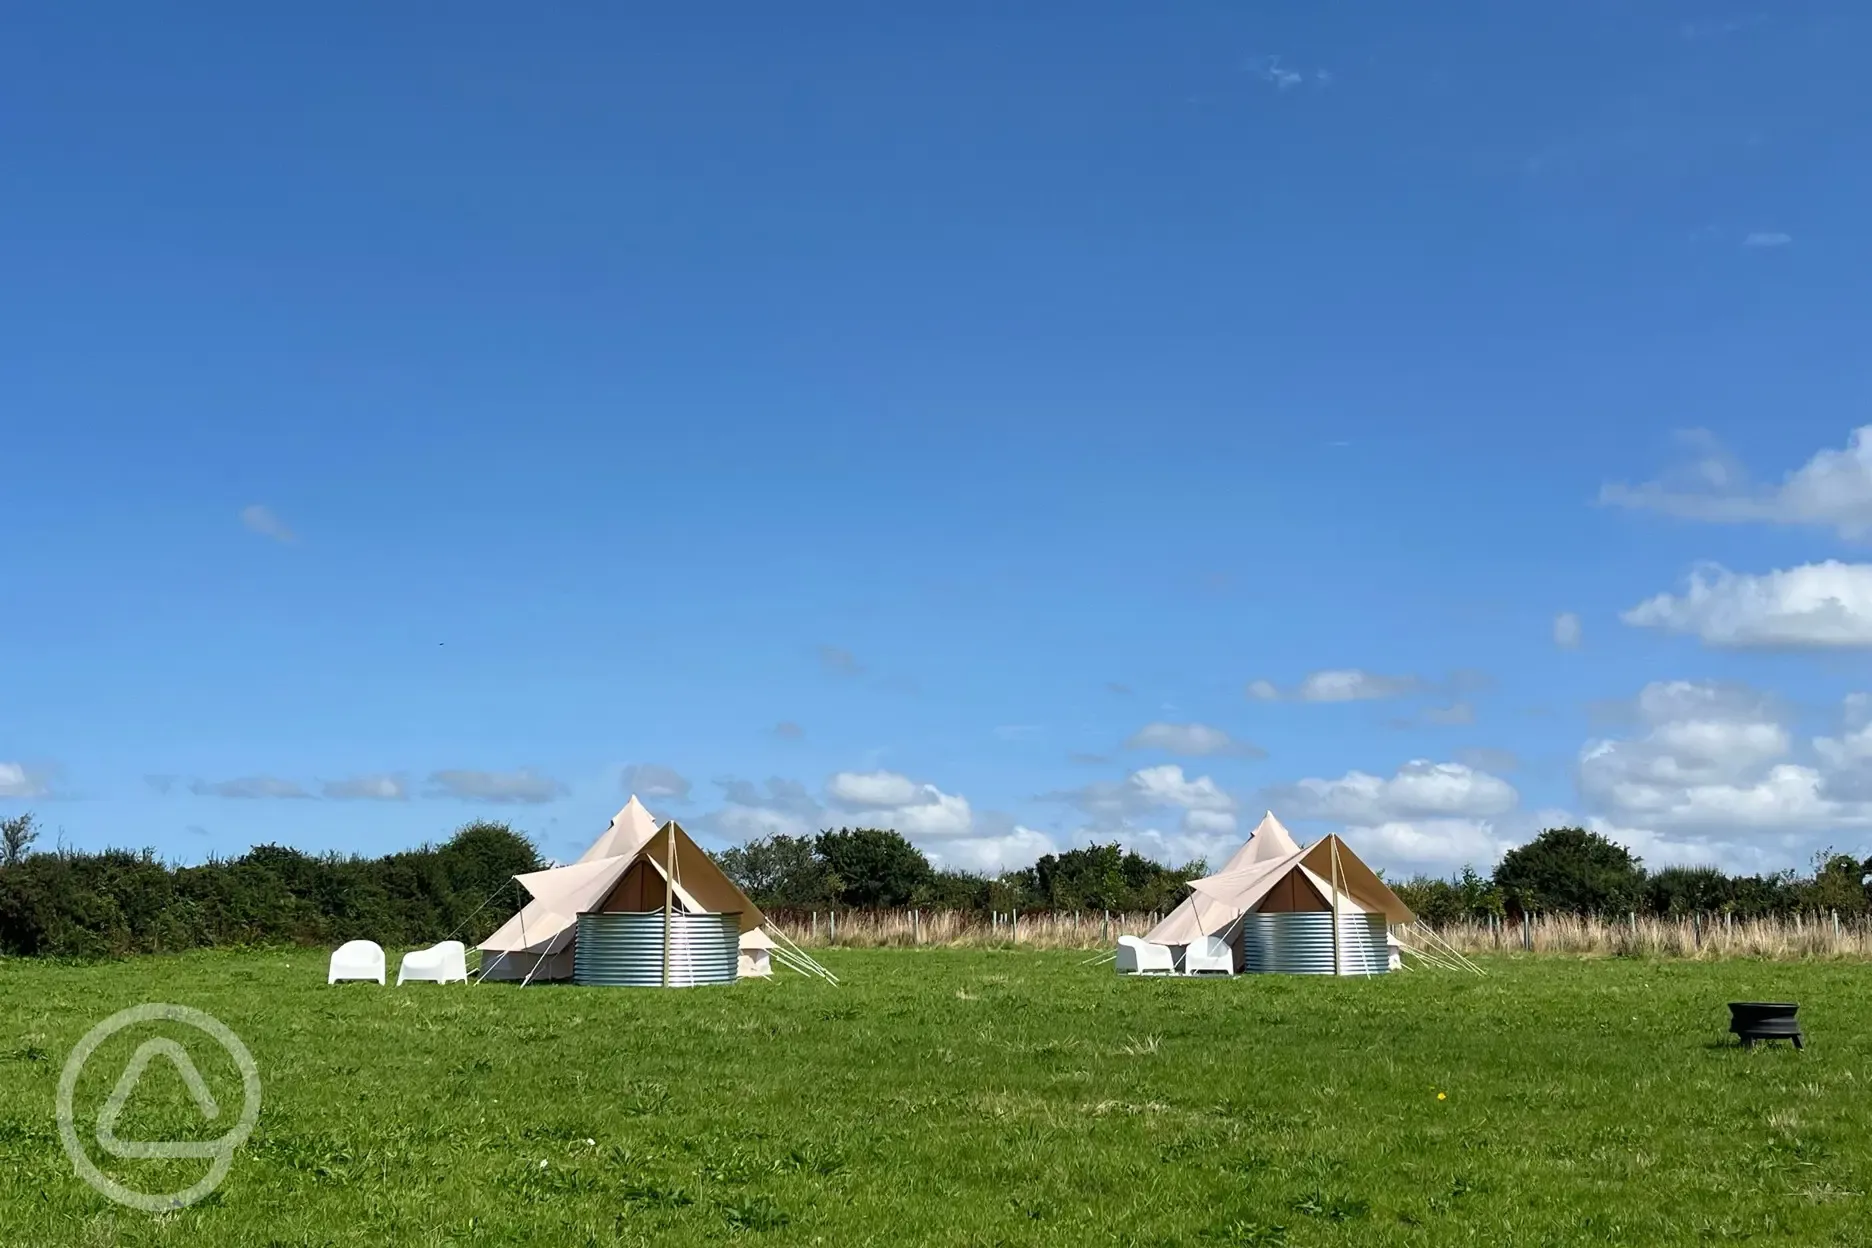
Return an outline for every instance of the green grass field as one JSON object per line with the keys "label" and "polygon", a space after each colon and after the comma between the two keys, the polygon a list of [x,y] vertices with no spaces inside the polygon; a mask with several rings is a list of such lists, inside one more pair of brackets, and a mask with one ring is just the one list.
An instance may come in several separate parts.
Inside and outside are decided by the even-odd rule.
{"label": "green grass field", "polygon": [[[7,1245],[687,1244],[731,1239],[776,1244],[1683,1244],[1733,1239],[1807,1247],[1872,1241],[1872,968],[1857,964],[1520,959],[1489,962],[1487,979],[1421,972],[1348,982],[1267,977],[1198,981],[1126,981],[1062,952],[831,951],[842,989],[797,978],[676,992],[495,986],[327,987],[319,951],[192,955],[91,966],[0,962],[0,1241]],[[246,1040],[265,1083],[260,1122],[219,1191],[191,1209],[157,1217],[109,1205],[75,1177],[54,1125],[55,1092],[64,1058],[89,1027],[117,1009],[151,1000],[210,1011]],[[215,1138],[241,1103],[235,1067],[199,1034],[163,1025],[122,1034],[97,1052],[78,1088],[80,1135],[100,1159],[90,1127],[136,1044],[156,1033],[184,1041],[224,1109],[219,1125],[205,1124],[172,1066],[158,1060],[116,1129],[120,1138]],[[1728,999],[1798,999],[1811,1043],[1740,1051],[1725,1035]],[[206,1171],[205,1161],[111,1161],[106,1170],[147,1191],[182,1188]]]}

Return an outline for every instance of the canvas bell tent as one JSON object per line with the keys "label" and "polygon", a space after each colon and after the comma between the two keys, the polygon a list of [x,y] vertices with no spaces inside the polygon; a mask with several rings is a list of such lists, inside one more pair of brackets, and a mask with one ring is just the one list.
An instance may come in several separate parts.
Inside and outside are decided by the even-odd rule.
{"label": "canvas bell tent", "polygon": [[[1227,936],[1240,917],[1240,910],[1193,889],[1191,895],[1178,905],[1145,936],[1152,943],[1167,945],[1179,951],[1202,936]],[[1246,840],[1225,863],[1218,877],[1258,864],[1281,860],[1299,852],[1300,846],[1270,810]]]}
{"label": "canvas bell tent", "polygon": [[[763,928],[765,916],[674,821],[658,825],[634,795],[590,849],[575,863],[514,877],[530,899],[517,914],[480,945],[483,979],[531,981],[573,979],[578,976],[581,915],[588,931],[604,931],[609,941],[629,945],[636,939],[622,930],[630,920],[592,916],[642,915],[670,911],[670,931],[709,926],[704,916],[733,916],[728,953],[729,979],[740,954],[764,967],[770,955],[778,953],[784,963],[814,974],[823,970],[807,956],[779,949],[775,936]],[[587,951],[588,974],[599,974],[596,951]]]}
{"label": "canvas bell tent", "polygon": [[515,916],[477,947],[482,951],[481,979],[562,980],[572,978],[577,915],[602,899],[615,881],[608,864],[633,857],[657,832],[656,822],[634,794],[597,839],[574,864],[515,876],[529,899]]}
{"label": "canvas bell tent", "polygon": [[1389,926],[1413,922],[1412,912],[1337,835],[1329,835],[1302,850],[1270,811],[1243,847],[1216,873],[1191,882],[1192,895],[1146,936],[1152,943],[1185,947],[1203,937],[1218,937],[1232,949],[1236,969],[1252,972],[1375,974],[1389,970]]}
{"label": "canvas bell tent", "polygon": [[607,893],[578,915],[573,960],[573,982],[589,986],[648,986],[681,987],[731,983],[738,978],[739,942],[743,934],[758,932],[765,916],[678,824],[670,820],[630,857],[598,860],[615,865]]}

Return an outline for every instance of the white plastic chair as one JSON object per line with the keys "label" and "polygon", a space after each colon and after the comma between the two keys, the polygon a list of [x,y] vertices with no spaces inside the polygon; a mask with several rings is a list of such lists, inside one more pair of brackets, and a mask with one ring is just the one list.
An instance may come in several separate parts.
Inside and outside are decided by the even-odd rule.
{"label": "white plastic chair", "polygon": [[328,972],[328,985],[341,981],[364,980],[384,984],[386,975],[386,959],[384,951],[376,942],[367,940],[354,940],[341,945],[331,956]]}
{"label": "white plastic chair", "polygon": [[1232,975],[1235,970],[1234,951],[1227,941],[1218,936],[1203,936],[1188,945],[1184,957],[1184,973],[1189,975],[1208,974]]}
{"label": "white plastic chair", "polygon": [[397,982],[399,986],[408,981],[446,983],[454,981],[467,982],[466,953],[464,942],[450,940],[442,942],[430,948],[406,953],[401,961]]}
{"label": "white plastic chair", "polygon": [[1125,935],[1119,937],[1115,964],[1118,974],[1175,974],[1175,964],[1171,949],[1167,945],[1156,944],[1134,936]]}

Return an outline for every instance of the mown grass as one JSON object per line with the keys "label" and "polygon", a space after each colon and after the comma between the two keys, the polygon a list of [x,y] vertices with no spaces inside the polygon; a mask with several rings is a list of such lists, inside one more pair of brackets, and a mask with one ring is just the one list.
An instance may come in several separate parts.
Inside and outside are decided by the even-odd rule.
{"label": "mown grass", "polygon": [[[1420,972],[1349,982],[1268,977],[1199,981],[1125,981],[1064,952],[833,950],[843,989],[795,978],[678,992],[550,988],[323,985],[323,957],[307,952],[190,955],[89,966],[0,962],[0,1242],[11,1245],[861,1244],[1687,1244],[1739,1238],[1755,1244],[1864,1244],[1872,1234],[1872,968],[1847,964],[1495,958],[1486,979]],[[52,1106],[62,1061],[83,1032],[114,1010],[157,999],[209,1010],[246,1039],[265,1080],[264,1112],[222,1189],[198,1206],[159,1218],[110,1206],[77,1180],[58,1143]],[[223,1106],[223,1123],[204,1127],[173,1073],[152,1074],[117,1134],[217,1136],[240,1102],[232,1064],[191,1033],[162,1028],[187,1043]],[[1739,1050],[1725,1036],[1728,999],[1798,999],[1811,1044]],[[101,1049],[80,1087],[81,1137],[128,1057],[144,1030]],[[186,1185],[206,1163],[119,1161],[106,1167],[129,1183]]]}

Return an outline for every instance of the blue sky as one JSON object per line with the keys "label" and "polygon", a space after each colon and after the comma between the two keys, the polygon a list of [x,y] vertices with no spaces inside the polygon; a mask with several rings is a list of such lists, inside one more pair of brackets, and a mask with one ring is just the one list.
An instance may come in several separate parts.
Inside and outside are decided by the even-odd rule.
{"label": "blue sky", "polygon": [[184,861],[268,841],[375,854],[440,836],[469,817],[508,817],[558,855],[589,842],[632,787],[715,843],[860,820],[900,827],[945,863],[990,867],[1110,838],[1170,859],[1222,849],[1267,805],[1302,832],[1342,828],[1373,861],[1403,871],[1478,863],[1561,818],[1609,829],[1653,861],[1795,866],[1821,845],[1872,850],[1872,677],[1872,462],[1863,280],[1872,252],[1871,90],[1859,65],[1872,13],[1845,3],[1746,8],[1604,5],[1193,5],[949,6],[924,12],[735,5],[699,14],[336,5],[296,14],[229,5],[22,15],[0,49],[0,337],[0,813],[29,808],[69,844],[147,846]]}

